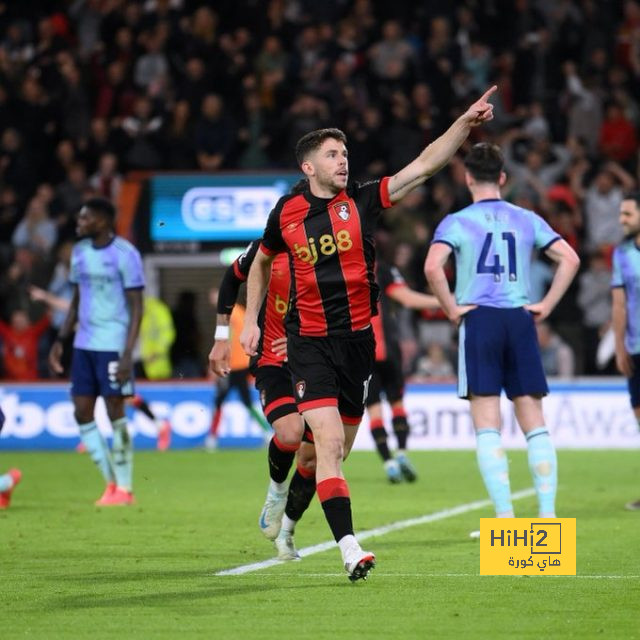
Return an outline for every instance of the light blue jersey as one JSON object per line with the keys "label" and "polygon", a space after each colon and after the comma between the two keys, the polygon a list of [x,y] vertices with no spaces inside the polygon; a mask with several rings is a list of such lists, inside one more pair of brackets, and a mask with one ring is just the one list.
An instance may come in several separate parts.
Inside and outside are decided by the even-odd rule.
{"label": "light blue jersey", "polygon": [[543,219],[533,212],[498,199],[479,201],[462,210],[444,217],[435,232],[433,242],[445,243],[453,249],[456,262],[456,281],[455,296],[458,304],[472,304],[500,308],[517,308],[535,301],[530,300],[530,285],[529,280],[531,256],[533,248],[544,249],[560,238]]}
{"label": "light blue jersey", "polygon": [[625,335],[625,344],[627,351],[631,354],[640,354],[640,249],[634,239],[628,239],[616,247],[613,254],[612,288],[623,287],[625,291],[627,319]]}
{"label": "light blue jersey", "polygon": [[129,324],[130,314],[126,298],[126,290],[144,288],[144,277],[140,253],[131,243],[117,235],[108,245],[96,249],[89,238],[82,240],[74,246],[71,261],[70,282],[79,287],[78,327],[74,342],[74,348],[96,351],[113,351],[121,353],[125,346]]}

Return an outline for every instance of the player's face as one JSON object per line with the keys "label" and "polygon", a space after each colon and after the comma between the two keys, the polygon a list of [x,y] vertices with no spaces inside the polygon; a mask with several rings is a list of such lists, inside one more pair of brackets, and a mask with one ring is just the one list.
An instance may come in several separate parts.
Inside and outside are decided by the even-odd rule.
{"label": "player's face", "polygon": [[332,192],[337,193],[345,188],[348,180],[348,156],[346,146],[340,141],[335,139],[329,138],[312,154],[309,161],[313,168],[318,185]]}
{"label": "player's face", "polygon": [[94,238],[98,236],[101,230],[101,221],[100,216],[87,207],[83,206],[77,216],[76,221],[76,232],[79,237],[85,237]]}
{"label": "player's face", "polygon": [[636,201],[632,199],[624,199],[620,207],[619,221],[626,237],[640,235],[640,210]]}

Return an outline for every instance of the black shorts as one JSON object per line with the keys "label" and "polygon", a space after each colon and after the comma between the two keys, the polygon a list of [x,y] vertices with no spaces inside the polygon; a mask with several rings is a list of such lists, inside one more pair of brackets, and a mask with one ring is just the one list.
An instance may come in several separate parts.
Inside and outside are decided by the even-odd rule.
{"label": "black shorts", "polygon": [[271,424],[276,420],[293,413],[298,413],[293,393],[291,373],[288,367],[285,363],[283,366],[265,366],[259,367],[255,370],[256,386],[259,391],[260,400],[266,420]]}
{"label": "black shorts", "polygon": [[304,337],[288,334],[288,359],[294,385],[294,395],[299,411],[328,406],[336,406],[345,424],[358,425],[363,414],[374,362],[375,342],[372,330],[369,328],[346,337]]}
{"label": "black shorts", "polygon": [[381,394],[383,393],[388,403],[392,404],[402,399],[404,394],[404,381],[402,372],[399,361],[395,360],[387,359],[388,360],[376,361],[374,365],[374,371],[370,385],[366,405],[368,407],[381,402]]}

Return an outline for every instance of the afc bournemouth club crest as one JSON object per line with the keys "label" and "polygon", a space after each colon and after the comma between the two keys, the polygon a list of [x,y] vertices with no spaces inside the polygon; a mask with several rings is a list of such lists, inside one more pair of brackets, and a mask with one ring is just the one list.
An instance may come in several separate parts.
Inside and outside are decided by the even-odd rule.
{"label": "afc bournemouth club crest", "polygon": [[336,214],[340,219],[346,222],[350,216],[350,210],[348,202],[343,201],[334,204],[333,207]]}
{"label": "afc bournemouth club crest", "polygon": [[303,398],[305,393],[306,387],[306,382],[304,381],[298,381],[295,386],[297,395],[301,399]]}

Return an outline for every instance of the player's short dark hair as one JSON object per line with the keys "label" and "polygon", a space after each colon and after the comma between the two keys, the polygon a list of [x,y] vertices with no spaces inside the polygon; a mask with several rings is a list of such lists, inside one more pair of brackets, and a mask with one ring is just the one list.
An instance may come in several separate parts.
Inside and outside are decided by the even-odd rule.
{"label": "player's short dark hair", "polygon": [[466,169],[476,181],[481,182],[494,183],[498,183],[504,166],[504,158],[499,146],[495,144],[486,142],[474,144],[465,158],[464,163]]}
{"label": "player's short dark hair", "polygon": [[105,198],[97,197],[86,200],[83,206],[102,215],[112,223],[115,221],[116,215],[116,211],[115,207],[111,201]]}
{"label": "player's short dark hair", "polygon": [[325,128],[312,131],[298,140],[295,149],[296,158],[299,166],[301,165],[309,153],[316,150],[328,139],[336,139],[346,145],[347,141],[345,133],[341,130],[337,128]]}
{"label": "player's short dark hair", "polygon": [[631,200],[635,201],[636,205],[640,210],[640,192],[639,190],[636,190],[625,193],[623,199],[626,200]]}

